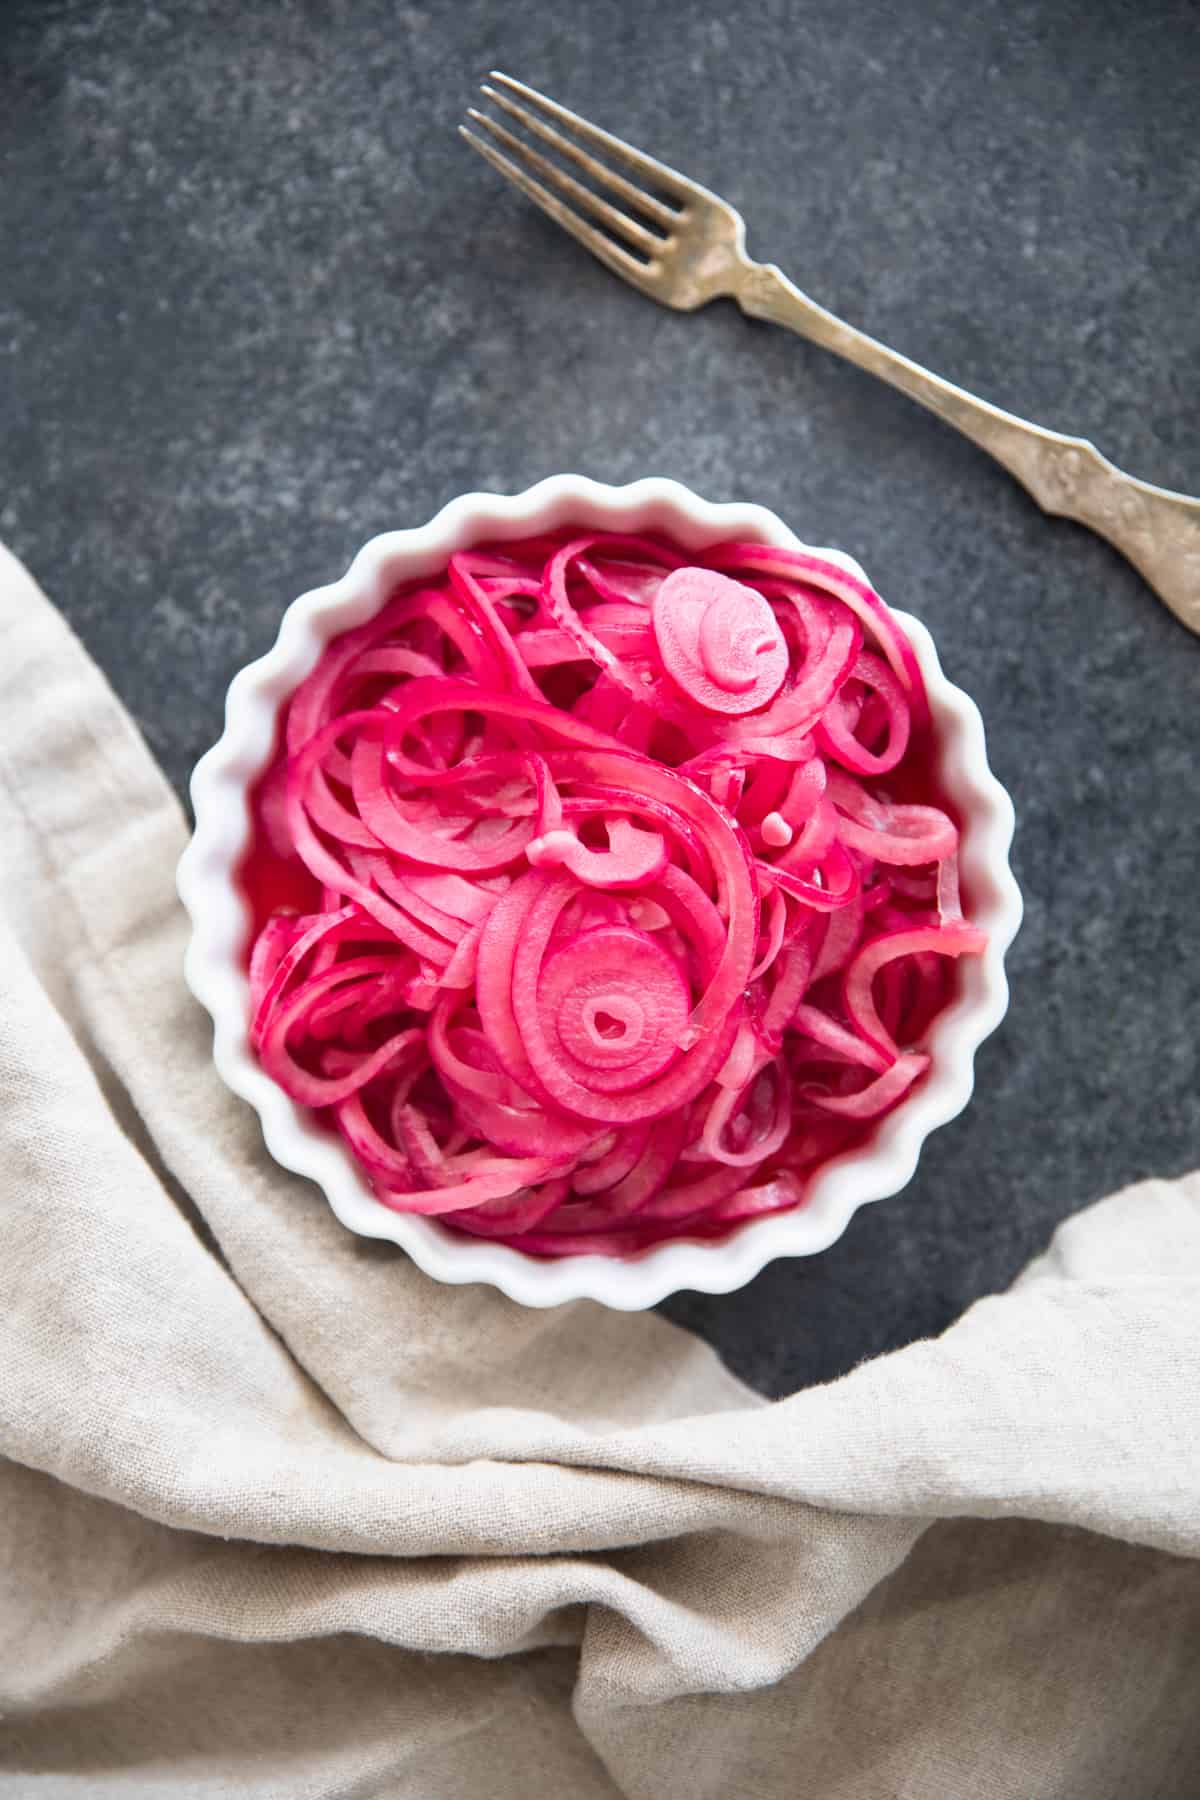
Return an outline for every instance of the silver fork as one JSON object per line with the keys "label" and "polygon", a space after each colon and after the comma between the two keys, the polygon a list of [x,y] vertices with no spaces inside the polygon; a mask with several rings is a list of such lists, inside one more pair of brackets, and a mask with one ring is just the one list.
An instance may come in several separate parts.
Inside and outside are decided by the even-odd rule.
{"label": "silver fork", "polygon": [[714,193],[523,84],[496,71],[481,91],[498,111],[590,178],[590,187],[501,121],[471,107],[469,117],[485,136],[462,125],[459,131],[480,154],[610,269],[649,297],[678,310],[692,311],[719,297],[732,297],[747,315],[786,326],[893,385],[952,425],[995,458],[1023,485],[1045,512],[1074,519],[1096,531],[1123,553],[1181,622],[1200,635],[1200,500],[1126,476],[1084,439],[1054,433],[993,406],[920,366],[842,321],[803,293],[774,264],[757,264],[745,254],[745,222],[736,210]]}

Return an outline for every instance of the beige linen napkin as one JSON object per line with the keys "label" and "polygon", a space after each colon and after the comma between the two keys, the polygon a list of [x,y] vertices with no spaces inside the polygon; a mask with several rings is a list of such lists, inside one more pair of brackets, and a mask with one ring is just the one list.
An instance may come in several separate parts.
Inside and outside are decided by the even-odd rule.
{"label": "beige linen napkin", "polygon": [[251,1111],[224,1091],[210,1068],[208,1024],[181,984],[185,930],[172,879],[186,830],[177,805],[104,681],[22,569],[0,551],[0,1453],[0,1793],[18,1796],[246,1796],[250,1800],[503,1800],[531,1794],[694,1800],[710,1797],[1184,1799],[1200,1792],[1200,1180],[1148,1183],[1076,1216],[1010,1294],[975,1305],[945,1336],[863,1366],[842,1381],[767,1407],[735,1382],[704,1346],[653,1316],[616,1316],[589,1304],[525,1313],[490,1290],[439,1288],[393,1248],[347,1235],[316,1191],[268,1162]]}

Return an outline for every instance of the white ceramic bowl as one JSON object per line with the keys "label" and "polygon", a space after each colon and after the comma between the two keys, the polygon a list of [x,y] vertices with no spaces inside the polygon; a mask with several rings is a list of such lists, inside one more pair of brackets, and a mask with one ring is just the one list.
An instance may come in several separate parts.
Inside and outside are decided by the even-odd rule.
{"label": "white ceramic bowl", "polygon": [[[332,637],[374,615],[397,584],[439,570],[453,551],[484,541],[510,539],[568,525],[660,532],[689,549],[732,537],[802,548],[776,515],[756,505],[707,503],[676,482],[649,478],[620,489],[562,474],[513,497],[476,493],[455,499],[424,527],[381,534],[362,548],[341,580],[303,595],[287,608],[272,650],[237,674],[228,691],[224,734],[196,766],[191,786],[197,828],[178,870],[179,891],[194,926],[186,963],[187,983],[215,1020],[215,1065],[228,1086],[258,1110],[267,1146],[278,1163],[319,1183],[340,1221],[356,1233],[397,1242],[428,1274],[450,1283],[488,1282],[526,1305],[545,1306],[585,1297],[622,1309],[641,1309],[682,1288],[724,1293],[741,1286],[775,1257],[815,1254],[836,1241],[859,1206],[893,1195],[911,1179],[925,1135],[961,1112],[973,1089],[973,1055],[1007,1010],[1004,958],[1021,919],[1021,898],[1007,861],[1014,821],[1011,800],[988,769],[981,716],[969,697],[945,678],[929,633],[916,619],[899,612],[924,674],[941,752],[938,779],[963,821],[961,868],[973,918],[990,936],[985,954],[960,963],[960,992],[930,1033],[931,1068],[917,1090],[881,1123],[868,1143],[831,1161],[814,1179],[802,1208],[743,1222],[721,1243],[678,1239],[625,1260],[589,1255],[550,1261],[450,1232],[434,1220],[399,1214],[380,1204],[340,1141],[318,1127],[260,1068],[248,1044],[248,985],[243,963],[251,921],[234,876],[249,839],[248,793],[271,757],[277,713]],[[848,556],[822,549],[858,575],[863,571]]]}

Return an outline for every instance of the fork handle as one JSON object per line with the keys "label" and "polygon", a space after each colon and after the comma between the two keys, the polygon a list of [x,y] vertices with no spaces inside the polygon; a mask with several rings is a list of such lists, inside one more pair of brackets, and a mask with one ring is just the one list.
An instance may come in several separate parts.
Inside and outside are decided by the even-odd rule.
{"label": "fork handle", "polygon": [[1044,512],[1076,520],[1104,537],[1140,571],[1148,583],[1185,626],[1200,635],[1200,500],[1155,486],[1124,474],[1085,439],[1054,433],[979,399],[840,320],[798,289],[777,266],[748,263],[735,296],[746,315],[788,327],[885,381],[942,418],[991,455],[1024,486]]}

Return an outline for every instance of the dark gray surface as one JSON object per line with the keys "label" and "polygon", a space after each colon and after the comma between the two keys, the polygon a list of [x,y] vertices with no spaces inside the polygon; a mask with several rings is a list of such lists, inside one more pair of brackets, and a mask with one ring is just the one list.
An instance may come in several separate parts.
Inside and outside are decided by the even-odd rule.
{"label": "dark gray surface", "polygon": [[282,607],[300,590],[339,573],[361,541],[475,486],[514,490],[561,468],[616,481],[663,472],[714,498],[753,498],[778,510],[804,538],[853,550],[886,594],[930,623],[950,671],[981,703],[996,769],[1014,794],[1027,922],[1012,959],[1013,1010],[981,1057],[971,1110],[930,1142],[908,1193],[858,1216],[841,1244],[816,1262],[776,1264],[738,1296],[681,1296],[668,1306],[767,1392],[782,1393],[946,1325],[974,1298],[1005,1285],[1063,1215],[1132,1177],[1183,1170],[1200,1150],[1195,1041],[1200,972],[1195,839],[1200,644],[1182,631],[1110,550],[1078,528],[1046,521],[1000,470],[902,399],[788,335],[748,324],[727,305],[684,319],[628,292],[507,192],[452,134],[477,78],[497,62],[681,166],[745,209],[752,245],[853,321],[1019,413],[1093,438],[1125,468],[1173,487],[1200,489],[1197,110],[1200,16],[1193,5],[933,0],[698,9],[681,0],[526,7],[340,3],[0,0],[0,531],[75,623],[178,786],[218,731],[227,679],[272,639]]}

